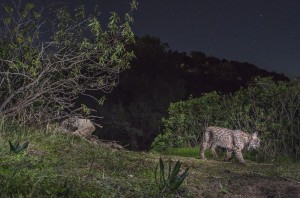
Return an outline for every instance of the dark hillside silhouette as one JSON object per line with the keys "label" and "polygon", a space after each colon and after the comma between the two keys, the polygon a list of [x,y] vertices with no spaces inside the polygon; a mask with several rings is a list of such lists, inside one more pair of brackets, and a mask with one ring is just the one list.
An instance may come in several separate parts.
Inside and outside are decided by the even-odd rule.
{"label": "dark hillside silhouette", "polygon": [[[213,57],[206,57],[205,53],[199,52],[191,52],[190,55],[186,55],[185,53],[181,54],[181,58],[177,64],[177,66],[181,65],[180,66],[185,74],[185,80],[187,93],[197,97],[204,93],[215,91],[223,93],[223,94],[235,92],[242,87],[247,87],[257,76],[264,77],[270,76],[276,81],[285,81],[290,80],[282,74],[280,74],[273,72],[269,72],[254,65],[249,63],[242,63],[235,61],[230,61],[223,59],[221,60],[217,58]],[[173,54],[178,55],[177,52]]]}

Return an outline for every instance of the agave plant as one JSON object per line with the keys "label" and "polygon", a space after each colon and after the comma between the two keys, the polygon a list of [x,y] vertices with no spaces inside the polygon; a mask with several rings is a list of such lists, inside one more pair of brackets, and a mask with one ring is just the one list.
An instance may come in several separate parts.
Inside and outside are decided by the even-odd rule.
{"label": "agave plant", "polygon": [[[156,166],[155,173],[155,180],[161,193],[167,192],[172,193],[178,190],[178,189],[181,185],[186,177],[187,177],[189,173],[188,174],[189,167],[187,167],[185,171],[181,174],[179,174],[182,163],[178,160],[175,165],[173,169],[172,170],[171,164],[171,160],[169,160],[169,165],[167,174],[167,178],[165,175],[165,170],[163,161],[160,157],[159,162],[160,163]],[[158,166],[159,168],[159,174],[158,171]]]}
{"label": "agave plant", "polygon": [[28,141],[20,145],[18,141],[15,145],[10,141],[9,140],[10,150],[10,151],[14,153],[18,153],[24,150],[28,147],[29,142]]}

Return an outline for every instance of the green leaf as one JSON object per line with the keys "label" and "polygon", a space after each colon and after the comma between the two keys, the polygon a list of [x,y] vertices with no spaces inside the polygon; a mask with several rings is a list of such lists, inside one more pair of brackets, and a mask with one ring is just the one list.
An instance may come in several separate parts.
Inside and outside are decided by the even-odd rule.
{"label": "green leaf", "polygon": [[180,171],[181,164],[179,160],[178,160],[175,165],[172,171],[170,180],[173,181],[175,181],[177,176]]}
{"label": "green leaf", "polygon": [[28,141],[22,144],[22,145],[17,147],[16,152],[18,153],[24,150],[28,147],[29,143]]}
{"label": "green leaf", "polygon": [[16,150],[16,149],[13,144],[12,144],[10,140],[9,141],[10,151],[13,152],[17,151]]}
{"label": "green leaf", "polygon": [[169,159],[169,164],[168,177],[168,181],[170,179],[171,173],[171,159]]}
{"label": "green leaf", "polygon": [[164,168],[164,164],[162,158],[159,159],[160,167],[160,183],[165,185],[166,181],[165,178]]}
{"label": "green leaf", "polygon": [[189,168],[188,166],[183,174],[176,178],[176,182],[175,180],[173,187],[172,185],[171,191],[174,191],[178,189],[185,179],[189,174],[188,172]]}

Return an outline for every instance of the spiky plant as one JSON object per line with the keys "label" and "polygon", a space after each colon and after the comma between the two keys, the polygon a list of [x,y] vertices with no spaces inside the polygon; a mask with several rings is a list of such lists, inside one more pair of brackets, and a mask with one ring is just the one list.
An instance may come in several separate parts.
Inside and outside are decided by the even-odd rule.
{"label": "spiky plant", "polygon": [[[179,174],[182,163],[178,160],[172,170],[171,161],[170,159],[168,168],[167,177],[165,176],[165,172],[164,163],[162,159],[160,157],[159,162],[160,163],[156,166],[155,173],[155,180],[160,192],[163,193],[172,193],[177,191],[189,173],[188,174],[189,167],[187,167],[185,171],[181,174]],[[158,169],[159,166],[159,171]]]}

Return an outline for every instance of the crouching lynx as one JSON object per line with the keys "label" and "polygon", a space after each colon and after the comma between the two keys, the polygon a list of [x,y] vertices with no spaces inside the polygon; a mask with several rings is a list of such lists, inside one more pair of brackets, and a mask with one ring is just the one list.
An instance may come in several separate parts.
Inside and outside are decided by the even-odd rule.
{"label": "crouching lynx", "polygon": [[234,151],[236,157],[239,161],[240,162],[244,164],[245,162],[242,154],[242,150],[246,147],[248,150],[253,149],[258,149],[260,146],[260,140],[257,136],[257,132],[253,133],[252,135],[244,132],[240,130],[231,130],[226,128],[214,127],[207,127],[203,137],[202,147],[200,156],[202,159],[206,159],[204,154],[206,149],[210,148],[214,157],[217,157],[217,154],[215,150],[218,146],[226,149],[227,150],[227,154],[225,158],[225,162],[231,159],[232,158],[232,154]]}

